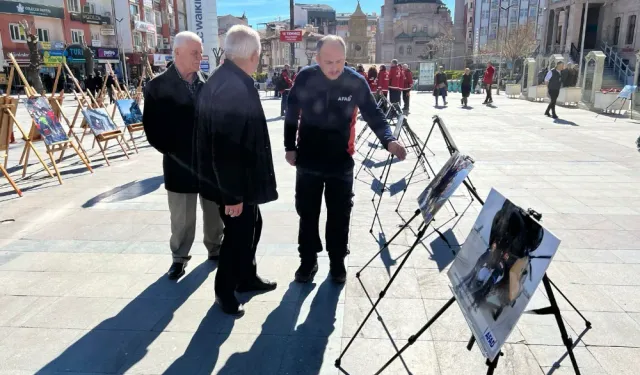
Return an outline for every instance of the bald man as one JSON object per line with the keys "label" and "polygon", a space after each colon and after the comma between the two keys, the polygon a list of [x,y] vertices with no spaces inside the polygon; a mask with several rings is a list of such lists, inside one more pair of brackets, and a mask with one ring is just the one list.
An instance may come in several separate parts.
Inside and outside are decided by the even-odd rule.
{"label": "bald man", "polygon": [[353,160],[356,113],[358,109],[383,146],[402,161],[406,155],[404,147],[394,138],[383,113],[378,109],[365,78],[345,65],[345,41],[340,37],[328,34],[318,42],[316,58],[318,65],[307,67],[300,71],[289,94],[284,133],[287,163],[296,167],[296,209],[300,218],[298,239],[301,264],[295,275],[296,281],[304,283],[311,281],[318,269],[317,254],[323,250],[319,234],[319,220],[323,191],[327,208],[326,245],[330,260],[330,273],[334,282],[343,283],[347,280],[344,259],[348,253],[348,235],[353,193]]}

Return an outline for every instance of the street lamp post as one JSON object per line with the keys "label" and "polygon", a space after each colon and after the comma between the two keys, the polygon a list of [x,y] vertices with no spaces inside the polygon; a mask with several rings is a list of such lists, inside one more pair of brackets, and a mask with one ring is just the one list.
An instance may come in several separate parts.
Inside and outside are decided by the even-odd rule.
{"label": "street lamp post", "polygon": [[312,59],[314,57],[315,53],[314,51],[305,51],[306,56],[308,60],[308,65],[311,65]]}
{"label": "street lamp post", "polygon": [[[589,4],[589,0],[586,0],[585,4],[585,8],[583,18],[582,34],[580,52],[580,57],[578,63],[578,82],[582,81],[581,80],[581,74],[583,66],[582,61],[583,61],[584,49],[586,29],[588,12]],[[585,72],[586,75],[586,66],[584,66]]]}
{"label": "street lamp post", "polygon": [[[498,73],[497,82],[496,95],[499,95],[500,91],[501,69],[504,46],[504,43],[501,43],[500,53],[500,57],[498,67]],[[498,18],[498,22],[497,33],[499,36],[500,28],[501,10],[507,11],[516,4],[512,4],[507,7],[506,8],[502,6],[502,2],[500,2]],[[505,43],[508,32],[509,18],[509,14],[507,12],[507,25],[505,35]]]}

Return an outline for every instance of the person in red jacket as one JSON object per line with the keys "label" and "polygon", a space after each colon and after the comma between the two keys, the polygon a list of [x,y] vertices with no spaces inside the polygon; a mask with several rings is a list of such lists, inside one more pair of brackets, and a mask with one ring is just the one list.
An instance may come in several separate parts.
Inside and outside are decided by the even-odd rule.
{"label": "person in red jacket", "polygon": [[413,80],[412,73],[408,65],[409,64],[404,64],[404,82],[402,94],[403,104],[404,102],[403,111],[405,114],[409,114],[410,92],[413,86]]}
{"label": "person in red jacket", "polygon": [[356,70],[360,75],[362,75],[368,82],[368,78],[366,73],[362,64],[358,64]]}
{"label": "person in red jacket", "polygon": [[378,83],[377,81],[378,77],[378,73],[375,65],[374,65],[369,68],[369,69],[367,73],[367,80],[371,91],[374,96],[378,97]]}
{"label": "person in red jacket", "polygon": [[401,93],[404,86],[404,73],[402,67],[398,63],[396,59],[392,59],[391,66],[389,73],[389,94],[391,103],[400,103],[401,97]]}
{"label": "person in red jacket", "polygon": [[[377,84],[380,95],[387,99],[388,99],[389,79],[389,73],[385,65],[381,65],[378,73]],[[383,100],[382,105],[383,110],[386,114],[387,108],[387,100]]]}
{"label": "person in red jacket", "polygon": [[486,96],[485,100],[482,104],[488,104],[493,102],[492,97],[492,84],[495,71],[495,69],[492,65],[491,62],[489,62],[485,71],[483,79],[483,83],[485,84]]}
{"label": "person in red jacket", "polygon": [[282,96],[281,105],[281,116],[284,116],[285,114],[287,103],[289,92],[293,84],[293,80],[290,78],[289,67],[290,69],[289,64],[285,65],[281,75],[286,84],[286,88],[282,90],[281,91],[281,98]]}

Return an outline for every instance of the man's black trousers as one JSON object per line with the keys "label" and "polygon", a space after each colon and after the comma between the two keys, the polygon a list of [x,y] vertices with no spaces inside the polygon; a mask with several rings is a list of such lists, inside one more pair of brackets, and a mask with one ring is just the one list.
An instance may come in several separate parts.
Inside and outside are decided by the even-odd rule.
{"label": "man's black trousers", "polygon": [[407,111],[409,110],[410,96],[410,90],[403,90],[402,93],[403,106],[403,110]]}
{"label": "man's black trousers", "polygon": [[545,112],[547,115],[551,112],[553,116],[556,116],[556,113],[555,108],[557,99],[559,95],[559,89],[549,89],[548,92],[550,98],[550,102]]}
{"label": "man's black trousers", "polygon": [[391,103],[400,103],[401,97],[401,90],[397,89],[390,89],[389,92],[389,99]]}
{"label": "man's black trousers", "polygon": [[289,94],[289,90],[287,89],[282,92],[281,107],[281,116],[284,116],[287,108],[287,102]]}
{"label": "man's black trousers", "polygon": [[319,221],[323,192],[327,211],[327,217],[325,234],[326,248],[331,259],[342,260],[348,253],[348,239],[351,210],[353,205],[353,170],[340,174],[329,174],[319,173],[298,168],[296,176],[296,188],[295,201],[296,209],[300,219],[298,240],[299,244],[299,253],[302,260],[314,261],[317,257],[317,253],[323,250],[319,232]]}
{"label": "man's black trousers", "polygon": [[220,204],[220,214],[224,223],[224,234],[215,282],[215,290],[216,296],[225,299],[233,298],[236,287],[241,284],[251,282],[256,276],[256,267],[255,256],[262,229],[262,218],[258,205],[244,205],[241,215],[233,218],[225,214],[224,205]]}
{"label": "man's black trousers", "polygon": [[492,101],[492,84],[486,84],[485,91],[486,89],[486,94],[485,103]]}

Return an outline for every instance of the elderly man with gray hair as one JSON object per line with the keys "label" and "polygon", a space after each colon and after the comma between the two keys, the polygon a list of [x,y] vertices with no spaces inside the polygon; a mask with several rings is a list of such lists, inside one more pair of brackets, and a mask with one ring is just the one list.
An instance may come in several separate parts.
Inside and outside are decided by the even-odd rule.
{"label": "elderly man with gray hair", "polygon": [[[193,32],[185,31],[177,34],[174,41],[174,63],[166,70],[148,83],[145,93],[145,103],[143,115],[143,124],[150,144],[163,155],[164,184],[167,191],[171,225],[170,249],[173,255],[173,262],[168,273],[169,279],[177,279],[184,275],[187,262],[191,259],[189,253],[195,238],[196,226],[196,213],[198,197],[198,180],[194,145],[195,123],[195,107],[200,90],[206,80],[199,68],[203,49],[201,39]],[[204,243],[209,255],[209,260],[218,260],[223,232],[223,225],[216,203],[200,195],[200,203],[203,211],[204,231]]]}
{"label": "elderly man with gray hair", "polygon": [[205,198],[218,202],[225,227],[215,284],[216,300],[225,313],[240,316],[245,312],[235,295],[235,292],[262,292],[276,289],[276,283],[261,278],[257,275],[255,255],[262,229],[262,220],[259,205],[276,200],[278,196],[267,123],[258,92],[254,87],[254,82],[251,76],[256,70],[260,60],[260,37],[256,31],[246,26],[236,24],[227,32],[224,49],[226,58],[224,64],[217,68],[203,87],[197,107],[198,118],[197,143],[200,184],[200,192]]}

